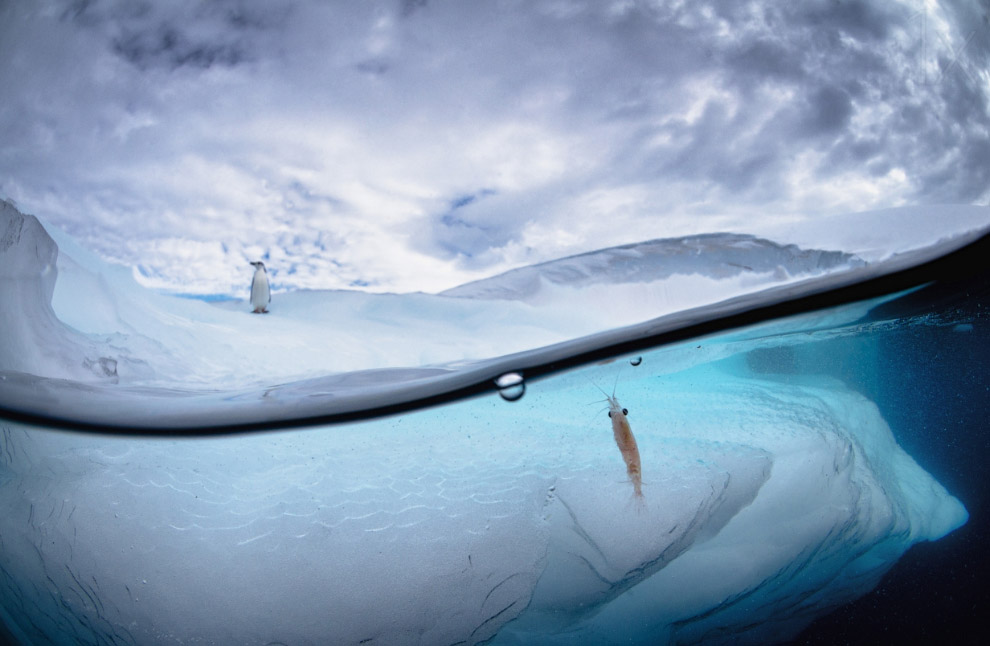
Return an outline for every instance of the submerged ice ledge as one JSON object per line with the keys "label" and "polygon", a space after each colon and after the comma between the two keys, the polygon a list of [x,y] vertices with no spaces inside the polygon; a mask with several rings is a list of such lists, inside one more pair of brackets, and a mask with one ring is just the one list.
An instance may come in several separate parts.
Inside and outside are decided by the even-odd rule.
{"label": "submerged ice ledge", "polygon": [[586,406],[596,395],[586,372],[548,381],[511,405],[493,396],[359,424],[223,439],[172,441],[48,433],[5,424],[0,449],[5,479],[0,488],[0,529],[4,538],[0,599],[30,619],[19,626],[35,642],[69,636],[82,641],[149,644],[182,642],[410,644],[627,643],[764,643],[786,639],[829,609],[866,592],[912,543],[938,538],[966,521],[966,510],[898,447],[875,405],[838,382],[823,380],[802,385],[737,376],[703,365],[659,381],[649,369],[660,357],[645,356],[642,368],[616,385],[639,440],[644,476],[644,504],[636,504],[604,415]]}

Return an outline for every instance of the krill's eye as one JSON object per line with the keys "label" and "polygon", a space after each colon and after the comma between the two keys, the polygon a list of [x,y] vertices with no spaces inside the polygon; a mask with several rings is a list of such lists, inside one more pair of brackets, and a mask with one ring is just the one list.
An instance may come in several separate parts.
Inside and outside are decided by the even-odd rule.
{"label": "krill's eye", "polygon": [[624,408],[622,410],[623,415],[628,415],[628,409]]}
{"label": "krill's eye", "polygon": [[609,418],[613,417],[612,416],[612,412],[610,410],[608,413]]}

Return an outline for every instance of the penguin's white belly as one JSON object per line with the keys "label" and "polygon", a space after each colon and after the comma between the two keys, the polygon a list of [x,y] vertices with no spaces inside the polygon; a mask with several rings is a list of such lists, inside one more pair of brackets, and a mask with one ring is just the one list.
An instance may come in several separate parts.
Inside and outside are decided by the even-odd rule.
{"label": "penguin's white belly", "polygon": [[263,271],[257,271],[253,279],[251,290],[251,306],[257,310],[264,310],[270,302],[270,293],[269,284],[266,276]]}

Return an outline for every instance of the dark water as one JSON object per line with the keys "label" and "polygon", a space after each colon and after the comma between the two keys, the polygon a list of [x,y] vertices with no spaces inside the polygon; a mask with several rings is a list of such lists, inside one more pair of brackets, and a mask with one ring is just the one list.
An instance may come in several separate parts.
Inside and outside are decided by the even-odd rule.
{"label": "dark water", "polygon": [[[990,611],[990,560],[987,556],[990,521],[987,511],[990,500],[990,376],[990,280],[986,276],[966,282],[928,287],[874,312],[878,318],[898,317],[890,328],[875,334],[875,353],[867,359],[866,366],[824,365],[826,369],[841,375],[877,403],[902,447],[967,507],[970,517],[966,525],[936,542],[913,545],[873,592],[817,621],[795,641],[800,644],[893,644],[906,643],[985,644],[990,640],[990,629],[982,618]],[[832,341],[823,350],[823,356],[848,356],[860,338]]]}

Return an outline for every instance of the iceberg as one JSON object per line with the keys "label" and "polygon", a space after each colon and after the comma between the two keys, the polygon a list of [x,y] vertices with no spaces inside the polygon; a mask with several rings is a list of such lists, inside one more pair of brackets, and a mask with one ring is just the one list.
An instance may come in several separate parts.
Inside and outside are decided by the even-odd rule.
{"label": "iceberg", "polygon": [[[106,265],[33,217],[0,203],[0,276],[4,283],[0,355],[0,620],[19,643],[549,644],[780,643],[793,639],[813,620],[869,592],[912,545],[941,538],[968,522],[967,508],[902,448],[880,381],[892,367],[877,344],[900,329],[933,329],[966,343],[986,326],[958,303],[986,297],[985,263],[966,270],[936,309],[913,269],[986,244],[987,209],[957,208],[956,231],[921,245],[917,234],[884,252],[826,251],[755,235],[727,234],[643,243],[519,270],[444,294],[276,293],[268,317],[251,317],[244,301],[207,303],[147,292],[125,270]],[[627,409],[642,459],[643,501],[636,501],[605,412],[601,391],[613,392]],[[502,397],[492,378],[516,370],[520,392]],[[603,290],[630,308],[598,307]]]}

